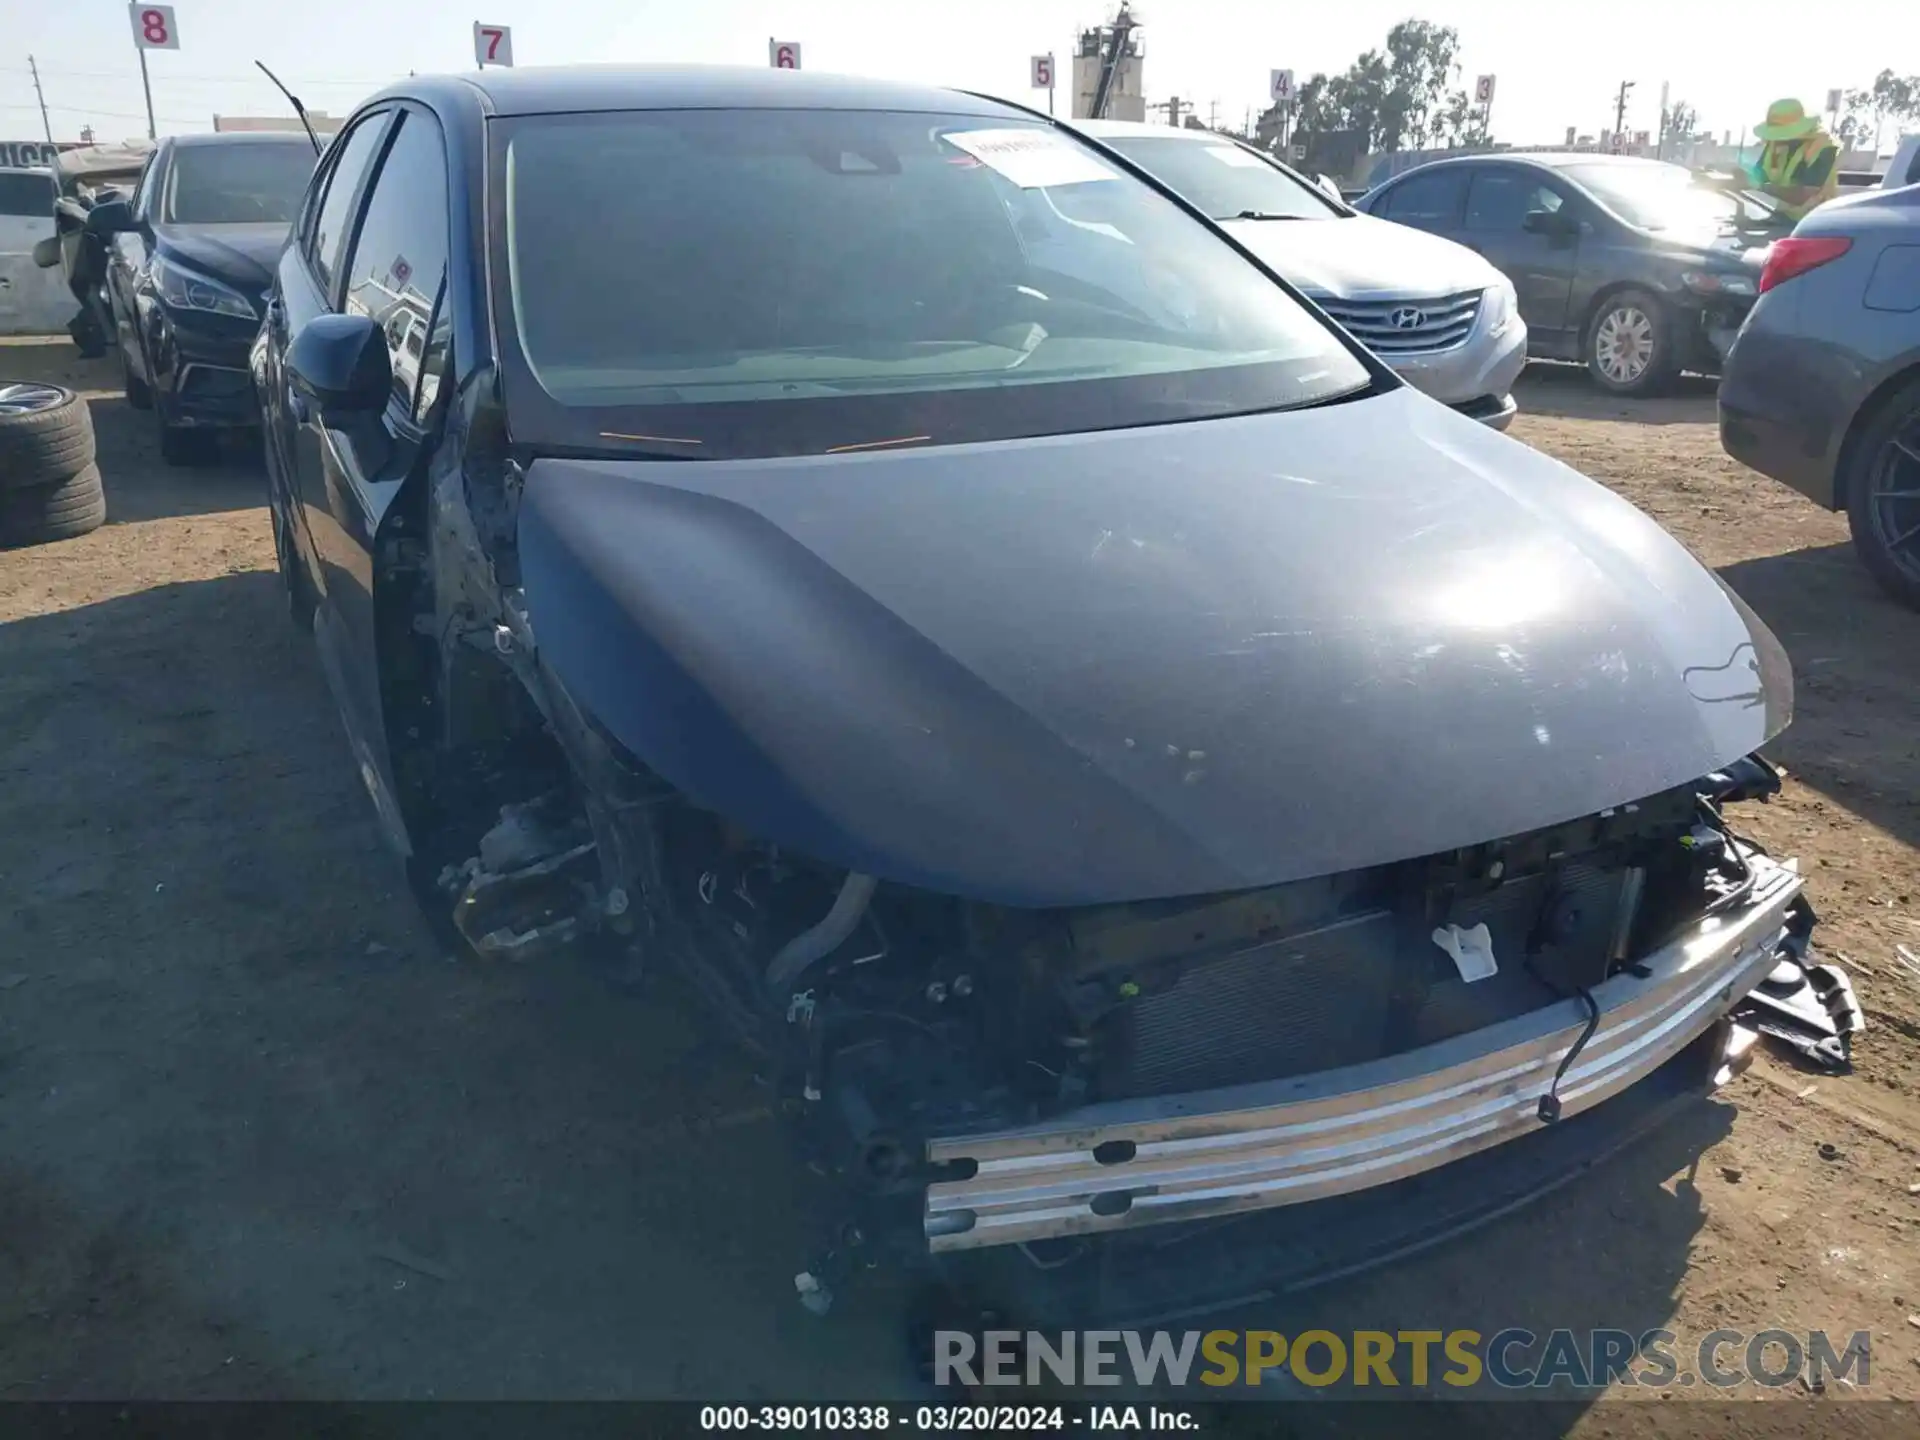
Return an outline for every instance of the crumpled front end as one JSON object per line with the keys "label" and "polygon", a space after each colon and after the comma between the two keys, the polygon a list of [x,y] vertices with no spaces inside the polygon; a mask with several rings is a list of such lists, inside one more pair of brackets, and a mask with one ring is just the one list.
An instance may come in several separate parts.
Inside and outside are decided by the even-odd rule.
{"label": "crumpled front end", "polygon": [[1701,919],[1586,992],[1437,1044],[1355,1065],[1234,1089],[1156,1096],[1065,1111],[1038,1124],[973,1136],[940,1136],[929,1141],[927,1158],[935,1168],[970,1170],[967,1178],[935,1181],[926,1192],[925,1233],[933,1251],[1034,1242],[1307,1202],[1387,1184],[1531,1133],[1591,1108],[1650,1075],[1712,1027],[1806,939],[1802,881],[1795,868],[1747,851],[1754,882],[1737,906]]}
{"label": "crumpled front end", "polygon": [[522,670],[572,775],[539,808],[503,814],[459,873],[499,949],[567,927],[632,936],[639,957],[669,962],[757,1056],[813,1170],[836,1181],[824,1252],[802,1272],[808,1297],[876,1258],[1056,1267],[1083,1254],[1259,1220],[1259,1212],[1375,1197],[1507,1151],[1581,1158],[1622,1097],[1665,1086],[1747,992],[1806,942],[1799,877],[1730,831],[1722,807],[1771,794],[1779,777],[1753,754],[1788,722],[1792,680],[1780,645],[1737,598],[1640,513],[1570,471],[1399,391],[1318,412],[972,446],[688,465],[539,460],[528,469],[516,524],[524,607],[490,646]]}

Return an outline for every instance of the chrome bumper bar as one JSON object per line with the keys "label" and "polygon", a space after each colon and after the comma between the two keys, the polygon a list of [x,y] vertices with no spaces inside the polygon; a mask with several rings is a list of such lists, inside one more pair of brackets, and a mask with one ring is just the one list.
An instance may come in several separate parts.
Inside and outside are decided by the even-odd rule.
{"label": "chrome bumper bar", "polygon": [[[928,1141],[929,1162],[974,1161],[972,1177],[930,1184],[923,1219],[929,1247],[936,1252],[1027,1242],[1302,1203],[1400,1180],[1540,1128],[1538,1102],[1588,1022],[1585,1007],[1571,999],[1430,1046],[1355,1066],[1231,1089],[1098,1104],[1018,1129]],[[1746,900],[1643,959],[1644,976],[1622,972],[1593,989],[1601,1021],[1558,1085],[1562,1117],[1588,1109],[1653,1072],[1711,1026],[1774,966],[1792,906],[1804,883],[1794,866],[1751,854],[1757,882]]]}

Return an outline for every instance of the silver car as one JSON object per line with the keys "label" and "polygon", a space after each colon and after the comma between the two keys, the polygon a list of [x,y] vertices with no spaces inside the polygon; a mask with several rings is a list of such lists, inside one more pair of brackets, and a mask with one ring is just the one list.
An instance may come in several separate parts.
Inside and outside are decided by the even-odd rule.
{"label": "silver car", "polygon": [[1075,128],[1124,156],[1216,219],[1239,242],[1301,290],[1412,385],[1439,401],[1501,430],[1516,412],[1510,390],[1526,361],[1527,335],[1511,283],[1483,257],[1453,241],[1361,214],[1259,151],[1213,132],[1116,121],[1080,121]]}

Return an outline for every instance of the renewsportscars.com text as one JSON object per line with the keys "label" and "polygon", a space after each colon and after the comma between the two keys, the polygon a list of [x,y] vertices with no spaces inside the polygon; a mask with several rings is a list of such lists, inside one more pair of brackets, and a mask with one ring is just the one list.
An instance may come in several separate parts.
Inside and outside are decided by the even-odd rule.
{"label": "renewsportscars.com text", "polygon": [[1519,1327],[1486,1334],[1476,1330],[1306,1331],[1290,1336],[1277,1331],[936,1331],[932,1366],[936,1385],[1214,1387],[1254,1386],[1282,1376],[1311,1387],[1398,1388],[1599,1389],[1611,1386],[1735,1388],[1749,1385],[1773,1388],[1843,1379],[1862,1389],[1871,1383],[1871,1336],[1866,1330],[1835,1338],[1826,1332],[1716,1330],[1685,1339],[1670,1330],[1555,1329],[1543,1335]]}

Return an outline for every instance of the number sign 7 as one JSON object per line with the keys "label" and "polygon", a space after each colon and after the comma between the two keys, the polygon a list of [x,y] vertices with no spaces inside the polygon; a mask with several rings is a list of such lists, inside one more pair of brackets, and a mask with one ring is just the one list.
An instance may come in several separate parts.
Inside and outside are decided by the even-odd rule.
{"label": "number sign 7", "polygon": [[477,65],[483,67],[490,65],[512,67],[513,61],[511,27],[485,24],[476,21],[473,26],[474,50]]}

